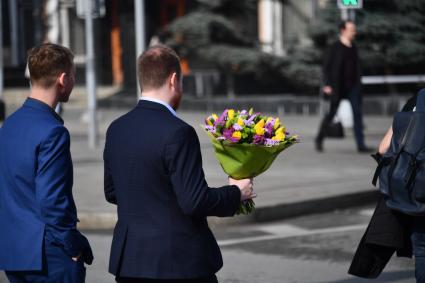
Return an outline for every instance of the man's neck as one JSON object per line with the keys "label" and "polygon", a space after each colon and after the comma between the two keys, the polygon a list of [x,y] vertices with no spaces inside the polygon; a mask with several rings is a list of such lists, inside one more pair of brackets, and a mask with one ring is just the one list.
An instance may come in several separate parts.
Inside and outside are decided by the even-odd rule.
{"label": "man's neck", "polygon": [[344,45],[348,47],[352,47],[352,41],[351,41],[345,37],[341,36],[340,37],[340,42]]}
{"label": "man's neck", "polygon": [[53,109],[55,109],[58,103],[55,92],[54,88],[51,88],[47,89],[35,86],[34,85],[31,89],[30,95],[29,97],[43,102],[48,105]]}
{"label": "man's neck", "polygon": [[159,100],[171,106],[171,102],[170,95],[169,95],[162,89],[156,89],[158,90],[150,91],[145,91],[141,93],[141,97],[152,98],[154,99]]}

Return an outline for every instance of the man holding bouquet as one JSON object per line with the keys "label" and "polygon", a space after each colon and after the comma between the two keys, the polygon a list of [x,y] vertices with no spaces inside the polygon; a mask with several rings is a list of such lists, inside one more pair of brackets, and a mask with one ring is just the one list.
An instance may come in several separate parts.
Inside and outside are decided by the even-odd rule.
{"label": "man holding bouquet", "polygon": [[154,46],[143,53],[138,59],[138,76],[142,91],[141,98],[137,106],[128,113],[113,122],[107,132],[104,154],[105,168],[105,194],[107,201],[117,205],[118,217],[111,249],[109,271],[116,276],[117,282],[217,282],[215,274],[222,266],[222,257],[217,243],[208,226],[206,216],[234,216],[241,202],[255,197],[251,179],[236,180],[229,178],[229,185],[218,188],[209,188],[204,175],[199,141],[195,131],[191,126],[178,118],[176,112],[182,96],[182,77],[179,58],[173,50],[164,46]]}

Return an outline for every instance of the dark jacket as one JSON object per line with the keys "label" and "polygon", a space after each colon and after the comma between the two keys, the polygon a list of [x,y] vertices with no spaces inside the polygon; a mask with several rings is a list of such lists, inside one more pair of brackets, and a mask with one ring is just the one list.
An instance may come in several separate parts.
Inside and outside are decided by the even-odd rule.
{"label": "dark jacket", "polygon": [[[344,92],[343,86],[344,87],[341,83],[343,79],[342,77],[344,73],[344,52],[345,46],[338,40],[330,46],[327,52],[323,68],[323,75],[324,85],[331,86],[333,90],[332,98],[339,99],[344,95],[343,90]],[[353,43],[352,47],[354,51],[355,55],[355,62],[356,76],[355,80],[359,85],[361,82],[361,69],[358,54],[357,46]]]}
{"label": "dark jacket", "polygon": [[91,263],[93,259],[92,253],[87,239],[76,229],[77,213],[72,193],[73,177],[73,167],[70,150],[70,136],[61,119],[47,104],[34,99],[28,98],[20,109],[19,109],[7,119],[0,130],[0,270],[16,271],[43,270],[43,249],[44,237],[48,237],[53,240],[56,245],[60,246],[69,257],[76,256],[82,252],[82,256],[87,263]]}
{"label": "dark jacket", "polygon": [[359,277],[368,278],[375,278],[379,276],[394,253],[397,252],[398,256],[412,257],[412,252],[409,234],[407,224],[404,220],[401,214],[390,209],[386,206],[384,197],[381,195],[372,217],[366,231],[361,240],[351,263],[348,273]]}
{"label": "dark jacket", "polygon": [[[383,195],[381,195],[376,208],[366,231],[361,240],[351,263],[348,273],[357,276],[367,278],[375,278],[379,276],[394,253],[395,251],[399,256],[412,257],[412,250],[410,237],[411,223],[418,220],[390,209],[386,205],[386,201]],[[417,94],[407,101],[402,111],[412,111],[416,104]],[[378,163],[379,161],[379,155],[376,156]]]}
{"label": "dark jacket", "polygon": [[105,168],[105,196],[108,201],[117,205],[118,219],[114,232],[110,258],[109,270],[112,274],[122,277],[165,279],[174,279],[197,278],[211,276],[222,267],[222,257],[216,241],[208,226],[206,216],[233,216],[240,203],[240,190],[235,186],[227,186],[219,188],[208,188],[204,175],[199,141],[194,129],[183,121],[176,117],[164,106],[158,103],[147,101],[140,101],[136,108],[113,122],[107,132],[104,154]]}

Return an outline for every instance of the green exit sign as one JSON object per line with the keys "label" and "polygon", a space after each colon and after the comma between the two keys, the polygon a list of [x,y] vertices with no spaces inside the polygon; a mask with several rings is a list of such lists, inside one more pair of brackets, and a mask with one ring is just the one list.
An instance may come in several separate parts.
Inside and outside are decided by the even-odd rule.
{"label": "green exit sign", "polygon": [[361,9],[363,5],[363,0],[337,0],[337,2],[339,9]]}

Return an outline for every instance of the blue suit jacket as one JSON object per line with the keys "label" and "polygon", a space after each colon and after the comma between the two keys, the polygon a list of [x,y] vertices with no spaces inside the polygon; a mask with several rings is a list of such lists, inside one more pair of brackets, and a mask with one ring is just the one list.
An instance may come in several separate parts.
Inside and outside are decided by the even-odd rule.
{"label": "blue suit jacket", "polygon": [[175,116],[162,104],[141,100],[136,108],[112,123],[107,132],[104,154],[105,166],[105,193],[107,201],[117,204],[118,220],[114,233],[111,251],[109,271],[117,276],[143,278],[170,279],[198,278],[213,275],[222,267],[222,257],[216,241],[208,226],[206,216],[232,216],[240,204],[240,190],[235,186],[227,186],[219,188],[209,188],[204,177],[199,140],[193,128]]}
{"label": "blue suit jacket", "polygon": [[28,98],[22,107],[7,119],[0,130],[0,265],[0,269],[12,271],[42,270],[43,253],[42,249],[45,235],[51,238],[71,256],[75,256],[83,252],[85,261],[91,264],[92,256],[87,239],[76,230],[77,214],[72,194],[73,176],[73,169],[70,151],[70,136],[61,119],[47,104],[34,99]]}

